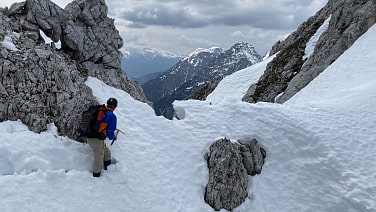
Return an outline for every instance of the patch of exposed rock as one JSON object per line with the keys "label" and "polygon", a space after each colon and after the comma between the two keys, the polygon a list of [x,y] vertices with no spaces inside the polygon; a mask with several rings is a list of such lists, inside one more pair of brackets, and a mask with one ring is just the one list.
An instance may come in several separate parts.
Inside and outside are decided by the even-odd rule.
{"label": "patch of exposed rock", "polygon": [[213,92],[218,85],[221,81],[224,78],[222,77],[218,77],[197,91],[195,92],[190,96],[185,99],[193,99],[198,100],[205,101],[208,95]]}
{"label": "patch of exposed rock", "polygon": [[[277,102],[282,103],[286,101],[307,85],[317,76],[322,72],[342,54],[362,35],[375,23],[376,17],[376,1],[362,0],[329,0],[326,6],[305,22],[293,33],[284,41],[276,43],[272,48],[271,55],[279,52],[275,58],[269,63],[263,75],[258,82],[250,87],[247,93],[243,98],[243,101],[254,103],[262,101],[269,102]],[[304,59],[306,45],[310,39],[317,31],[324,21],[331,17],[328,29],[321,35],[315,47],[314,52],[309,58]]]}
{"label": "patch of exposed rock", "polygon": [[121,66],[121,53],[117,50],[122,47],[123,41],[114,25],[114,20],[108,17],[107,18],[108,9],[104,0],[93,0],[89,1],[85,0],[76,0],[66,6],[65,10],[71,14],[70,19],[63,27],[64,29],[62,43],[62,48],[74,59],[81,61],[92,61],[96,63],[101,63],[105,65],[119,69]]}
{"label": "patch of exposed rock", "polygon": [[[41,30],[55,42],[61,41],[62,49],[74,59],[80,61],[90,61],[103,64],[111,67],[120,68],[120,59],[121,55],[118,50],[123,46],[123,41],[114,25],[114,19],[107,17],[108,9],[104,0],[94,0],[90,1],[84,0],[76,0],[67,5],[64,10],[52,2],[45,0],[27,0],[24,6],[27,17],[27,21],[31,23],[39,26]],[[22,7],[19,3],[18,7]]]}
{"label": "patch of exposed rock", "polygon": [[239,140],[238,143],[233,143],[228,139],[224,138],[217,141],[210,146],[210,152],[206,154],[205,159],[207,160],[209,171],[209,181],[206,187],[205,196],[204,195],[205,200],[211,207],[217,211],[224,209],[231,211],[245,201],[248,195],[249,175],[253,176],[261,173],[262,168],[266,154],[265,150],[259,145],[256,139],[244,140]]}
{"label": "patch of exposed rock", "polygon": [[[0,121],[11,120],[20,120],[35,132],[41,132],[46,130],[49,123],[55,123],[61,135],[66,135],[74,139],[79,139],[77,131],[79,116],[88,104],[97,103],[91,89],[84,84],[88,76],[96,77],[111,86],[124,90],[136,99],[144,102],[148,102],[145,97],[140,86],[137,82],[130,80],[120,68],[120,54],[118,50],[122,45],[122,40],[111,19],[107,17],[107,7],[102,0],[85,1],[81,0],[74,1],[64,9],[47,0],[29,0],[14,4],[9,8],[0,8]],[[54,41],[61,41],[62,49],[57,49],[54,43],[46,44],[40,33],[42,31]]]}

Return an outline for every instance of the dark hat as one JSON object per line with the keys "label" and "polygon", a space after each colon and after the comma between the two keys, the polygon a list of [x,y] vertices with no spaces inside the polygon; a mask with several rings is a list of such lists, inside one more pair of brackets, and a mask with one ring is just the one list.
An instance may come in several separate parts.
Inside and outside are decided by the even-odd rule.
{"label": "dark hat", "polygon": [[107,105],[111,105],[116,106],[118,105],[118,103],[117,99],[113,98],[109,98],[107,101]]}

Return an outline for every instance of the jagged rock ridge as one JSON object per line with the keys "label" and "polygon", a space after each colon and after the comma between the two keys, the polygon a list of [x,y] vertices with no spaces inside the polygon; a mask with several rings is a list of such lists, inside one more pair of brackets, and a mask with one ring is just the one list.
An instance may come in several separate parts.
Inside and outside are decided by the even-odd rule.
{"label": "jagged rock ridge", "polygon": [[[46,130],[49,123],[53,123],[57,126],[60,133],[79,140],[77,132],[79,115],[88,104],[96,103],[91,90],[84,83],[88,76],[93,76],[98,78],[110,85],[126,91],[136,99],[142,101],[147,102],[138,83],[129,79],[120,68],[120,55],[118,50],[122,45],[122,40],[111,19],[107,18],[107,7],[102,0],[90,1],[77,0],[68,5],[66,9],[62,9],[48,0],[29,0],[14,4],[9,8],[0,9],[0,70],[1,74],[0,87],[0,121],[11,120],[20,120],[29,127],[31,131],[40,132]],[[56,49],[54,43],[46,44],[39,32],[42,31],[54,41],[61,41],[62,46],[61,50]]]}
{"label": "jagged rock ridge", "polygon": [[[249,102],[258,102],[262,101],[283,103],[293,96],[303,88],[332,63],[375,23],[376,17],[376,1],[372,0],[359,0],[355,1],[351,0],[329,0],[326,6],[305,22],[283,42],[277,42],[272,49],[271,54],[280,53],[268,64],[264,74],[257,83],[251,86],[243,100]],[[306,45],[307,43],[324,21],[330,18],[328,29],[321,35],[315,47],[314,52],[310,57],[304,59]]]}

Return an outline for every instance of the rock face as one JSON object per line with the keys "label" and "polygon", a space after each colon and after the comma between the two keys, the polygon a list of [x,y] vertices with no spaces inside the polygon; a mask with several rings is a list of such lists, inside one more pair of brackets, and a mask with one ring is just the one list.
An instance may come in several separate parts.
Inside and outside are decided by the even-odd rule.
{"label": "rock face", "polygon": [[84,0],[76,0],[66,6],[65,10],[50,1],[42,0],[28,0],[25,5],[27,12],[27,20],[31,23],[36,24],[55,42],[61,41],[62,49],[74,59],[80,61],[92,61],[96,63],[101,63],[116,68],[120,68],[121,60],[121,55],[119,51],[123,44],[122,39],[119,34],[114,25],[114,20],[107,17],[108,9],[104,0],[94,0],[90,1]]}
{"label": "rock face", "polygon": [[[0,121],[11,120],[20,120],[35,132],[41,132],[46,130],[49,123],[55,123],[60,133],[74,139],[79,139],[77,132],[80,113],[90,104],[97,103],[90,88],[84,84],[88,76],[96,77],[116,88],[122,89],[138,100],[147,102],[138,83],[130,80],[120,68],[120,63],[115,62],[119,55],[118,50],[122,44],[121,39],[111,20],[107,16],[107,8],[103,1],[76,1],[68,5],[69,10],[62,9],[48,0],[26,0],[28,1],[14,4],[10,8],[0,9]],[[63,48],[60,50],[56,48],[54,43],[46,44],[39,32],[42,31],[54,41],[61,41]],[[83,44],[72,53],[74,42]],[[107,43],[111,43],[110,48],[103,48]],[[82,31],[76,31],[67,29],[87,29]],[[79,6],[79,9],[73,5]]]}
{"label": "rock face", "polygon": [[[276,43],[273,47],[271,54],[279,53],[267,66],[265,73],[256,84],[252,85],[242,100],[250,103],[263,101],[284,103],[303,88],[332,63],[375,23],[376,17],[376,1],[372,0],[359,0],[355,1],[351,0],[329,0],[327,5],[299,27],[296,32],[292,33],[285,41]],[[330,18],[328,29],[320,36],[315,47],[314,52],[310,57],[304,59],[306,45],[310,39],[317,31],[324,21]]]}
{"label": "rock face", "polygon": [[62,43],[62,48],[74,59],[81,61],[92,61],[96,63],[101,63],[110,67],[119,68],[121,67],[121,53],[117,50],[122,47],[123,41],[114,25],[114,20],[107,17],[108,8],[107,7],[104,0],[93,0],[89,1],[85,0],[76,0],[66,6],[65,10],[67,10],[71,15],[71,17],[64,27]]}
{"label": "rock face", "polygon": [[69,20],[69,13],[50,1],[29,0],[24,4],[26,15],[26,21],[39,26],[40,29],[55,42],[58,42],[63,33],[64,28],[63,27],[65,23]]}
{"label": "rock face", "polygon": [[249,175],[253,176],[260,173],[266,156],[265,149],[261,148],[255,139],[247,140],[241,140],[234,144],[228,139],[224,138],[217,141],[210,146],[210,152],[205,156],[208,163],[209,173],[209,181],[206,187],[205,196],[205,200],[211,207],[217,211],[224,209],[231,211],[242,203],[248,195],[247,187],[248,185]]}

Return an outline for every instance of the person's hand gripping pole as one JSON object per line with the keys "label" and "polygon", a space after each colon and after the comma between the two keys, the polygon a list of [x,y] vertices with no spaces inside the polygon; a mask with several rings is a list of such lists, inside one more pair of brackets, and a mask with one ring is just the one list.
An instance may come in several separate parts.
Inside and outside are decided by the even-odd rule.
{"label": "person's hand gripping pole", "polygon": [[[119,132],[120,132],[124,134],[126,134],[124,132],[118,129],[117,128],[115,132],[115,136],[117,139]],[[113,141],[112,139],[111,145],[113,145],[113,143],[114,143],[116,139],[114,139]]]}

